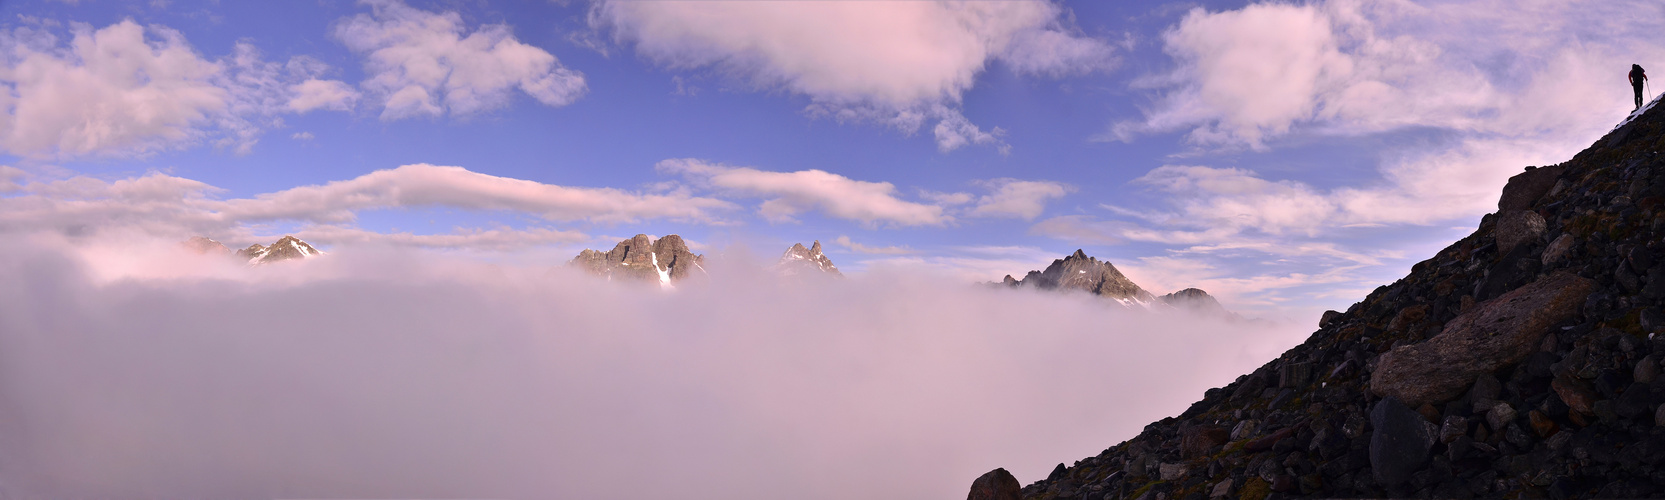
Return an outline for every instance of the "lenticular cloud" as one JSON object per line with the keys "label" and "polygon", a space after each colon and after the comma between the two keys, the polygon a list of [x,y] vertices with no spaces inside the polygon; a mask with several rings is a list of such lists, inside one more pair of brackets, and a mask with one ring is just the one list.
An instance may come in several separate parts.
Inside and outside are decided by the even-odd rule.
{"label": "lenticular cloud", "polygon": [[711,279],[669,291],[593,280],[559,266],[512,267],[416,252],[336,247],[326,259],[251,267],[196,260],[161,245],[127,245],[142,254],[117,257],[78,243],[22,237],[0,244],[0,487],[14,497],[218,498],[256,497],[726,498],[931,498],[962,495],[972,478],[994,467],[1008,467],[1026,482],[1041,478],[1057,459],[1093,454],[1161,417],[1178,413],[1207,387],[1223,385],[1295,340],[1285,329],[1116,311],[1090,298],[984,288],[897,269],[829,281],[781,281],[738,259],[714,259]]}

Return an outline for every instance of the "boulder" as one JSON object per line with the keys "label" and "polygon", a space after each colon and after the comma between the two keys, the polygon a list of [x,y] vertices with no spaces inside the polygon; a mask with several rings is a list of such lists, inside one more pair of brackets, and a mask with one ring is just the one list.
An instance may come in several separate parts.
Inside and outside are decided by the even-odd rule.
{"label": "boulder", "polygon": [[1578,314],[1594,286],[1592,281],[1567,272],[1558,272],[1479,305],[1450,321],[1439,334],[1425,342],[1401,346],[1381,355],[1370,382],[1370,389],[1378,395],[1395,397],[1403,403],[1416,406],[1426,403],[1440,403],[1457,397],[1478,376],[1518,362],[1536,351],[1546,333],[1557,324]]}
{"label": "boulder", "polygon": [[1546,229],[1546,221],[1536,212],[1525,210],[1515,210],[1501,212],[1495,231],[1496,242],[1499,253],[1507,254],[1520,244],[1534,241],[1542,237]]}
{"label": "boulder", "polygon": [[997,468],[977,478],[971,487],[967,500],[1022,500],[1022,486],[1014,476],[1003,468]]}
{"label": "boulder", "polygon": [[1537,200],[1554,187],[1565,167],[1557,165],[1539,168],[1529,168],[1524,172],[1510,178],[1504,188],[1498,203],[1499,212],[1515,210],[1529,210]]}
{"label": "boulder", "polygon": [[1222,445],[1229,441],[1231,433],[1223,427],[1217,426],[1193,426],[1182,429],[1181,452],[1188,458],[1195,458],[1205,456],[1213,447]]}
{"label": "boulder", "polygon": [[1549,244],[1544,250],[1541,255],[1541,263],[1546,266],[1557,263],[1566,259],[1570,251],[1573,247],[1575,240],[1571,234],[1563,233]]}
{"label": "boulder", "polygon": [[1370,441],[1369,453],[1370,465],[1376,481],[1383,486],[1394,486],[1405,482],[1426,463],[1435,437],[1428,432],[1428,426],[1423,417],[1392,396],[1379,400],[1372,409],[1370,417],[1373,430]]}
{"label": "boulder", "polygon": [[1342,313],[1332,310],[1327,310],[1322,313],[1319,323],[1319,328],[1325,328],[1331,325],[1334,321],[1342,316]]}

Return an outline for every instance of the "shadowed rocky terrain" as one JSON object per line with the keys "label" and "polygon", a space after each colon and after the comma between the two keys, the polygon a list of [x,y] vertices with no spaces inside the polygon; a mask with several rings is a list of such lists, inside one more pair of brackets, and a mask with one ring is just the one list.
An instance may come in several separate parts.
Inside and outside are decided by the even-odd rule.
{"label": "shadowed rocky terrain", "polygon": [[1379,288],[1344,312],[1328,312],[1308,340],[1225,387],[1211,389],[1180,415],[1149,424],[1139,435],[1071,465],[1060,464],[1048,477],[1017,490],[1001,469],[975,481],[970,499],[1171,499],[1319,497],[1524,498],[1655,497],[1665,495],[1665,381],[1659,372],[1665,354],[1665,278],[1665,156],[1665,110],[1646,109],[1564,164],[1527,169],[1508,180],[1495,213],[1484,217],[1476,231],[1414,266],[1407,277]]}

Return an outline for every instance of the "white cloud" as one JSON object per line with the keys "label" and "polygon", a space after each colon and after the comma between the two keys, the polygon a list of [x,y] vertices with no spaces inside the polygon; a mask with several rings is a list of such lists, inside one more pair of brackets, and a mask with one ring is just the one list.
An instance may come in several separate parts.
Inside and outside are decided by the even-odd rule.
{"label": "white cloud", "polygon": [[7,92],[0,93],[0,148],[11,154],[34,157],[126,156],[184,147],[207,141],[245,154],[253,147],[262,131],[278,124],[275,115],[287,111],[283,104],[290,99],[292,83],[318,76],[328,67],[306,57],[295,57],[286,64],[263,61],[256,47],[240,41],[226,57],[215,61],[198,54],[179,32],[160,26],[142,27],[128,19],[96,30],[84,24],[72,24],[67,45],[49,30],[23,27],[0,34],[0,50],[4,51],[0,82]]}
{"label": "white cloud", "polygon": [[967,214],[972,216],[1022,218],[1020,219],[1031,220],[1041,215],[1048,201],[1062,197],[1074,189],[1069,186],[1052,181],[1025,181],[1007,178],[983,182],[994,191],[977,199],[976,206]]}
{"label": "white cloud", "polygon": [[446,207],[468,210],[520,212],[556,222],[612,223],[654,219],[708,223],[721,222],[715,214],[735,208],[729,202],[673,191],[648,194],[605,188],[570,187],[475,173],[459,167],[442,167],[423,164],[378,171],[352,179],[311,186],[303,186],[247,198],[223,200],[214,197],[224,191],[199,181],[154,172],[143,176],[109,181],[84,176],[24,183],[22,170],[0,166],[0,191],[9,192],[0,199],[0,233],[54,232],[73,235],[87,235],[110,231],[133,232],[180,239],[200,234],[248,237],[255,228],[270,223],[301,223],[296,233],[316,236],[320,244],[365,242],[401,246],[506,248],[521,245],[568,243],[585,239],[581,233],[547,228],[509,229],[459,229],[451,234],[377,234],[346,225],[364,210]]}
{"label": "white cloud", "polygon": [[291,86],[292,97],[286,104],[289,109],[299,114],[318,109],[338,110],[343,111],[350,110],[355,102],[360,97],[360,93],[344,82],[333,80],[309,79]]}
{"label": "white cloud", "polygon": [[857,253],[867,254],[888,255],[903,255],[912,254],[917,252],[905,246],[871,246],[852,241],[847,235],[841,235],[833,241],[835,243]]}
{"label": "white cloud", "polygon": [[306,131],[296,132],[291,135],[291,139],[302,141],[309,141],[315,139],[315,135],[310,132]]}
{"label": "white cloud", "polygon": [[465,115],[507,106],[516,88],[547,106],[566,106],[587,91],[584,77],[578,72],[564,67],[549,51],[517,41],[506,24],[484,25],[470,32],[457,12],[435,13],[416,9],[396,0],[374,0],[368,2],[373,12],[345,19],[335,28],[335,35],[351,50],[364,55],[366,72],[371,76],[360,85],[384,107],[380,117],[385,120],[446,114]]}
{"label": "white cloud", "polygon": [[203,134],[198,128],[210,124],[213,117],[227,109],[229,92],[211,82],[220,67],[195,53],[179,32],[160,28],[150,30],[151,40],[146,39],[146,29],[128,20],[97,30],[77,24],[67,48],[59,48],[56,37],[44,32],[21,28],[8,33],[3,42],[7,53],[5,71],[0,77],[9,90],[0,94],[0,107],[9,111],[0,123],[0,139],[9,153],[40,156],[56,154],[77,155],[112,152],[145,153],[196,139]]}
{"label": "white cloud", "polygon": [[629,222],[647,218],[710,222],[716,221],[715,212],[733,208],[731,203],[715,199],[690,196],[686,191],[657,194],[636,193],[610,188],[570,187],[476,173],[460,167],[417,164],[369,173],[353,179],[293,188],[252,198],[226,201],[219,209],[226,217],[242,221],[265,220],[304,220],[320,222],[352,221],[354,212],[371,209],[432,206],[443,206],[474,210],[505,210],[529,213],[553,221]]}
{"label": "white cloud", "polygon": [[990,61],[1003,61],[1018,73],[1060,75],[1107,68],[1114,64],[1112,49],[1102,41],[1077,34],[1065,25],[1065,9],[1048,1],[959,2],[951,1],[884,2],[762,2],[740,1],[684,2],[597,1],[591,13],[591,26],[598,30],[611,30],[616,40],[633,45],[639,54],[677,69],[712,68],[760,89],[781,89],[811,98],[811,114],[881,122],[911,133],[926,119],[939,121],[933,132],[940,149],[947,151],[969,144],[999,144],[998,133],[981,131],[953,108]]}
{"label": "white cloud", "polygon": [[296,232],[296,236],[308,241],[329,242],[335,244],[378,245],[383,246],[441,249],[480,250],[512,250],[531,247],[575,244],[588,242],[592,238],[582,232],[549,228],[532,228],[522,229],[504,228],[482,229],[460,228],[449,234],[416,234],[408,232],[397,232],[385,233],[338,225],[315,225]]}
{"label": "white cloud", "polygon": [[774,172],[745,167],[734,167],[691,159],[672,159],[659,162],[656,167],[659,171],[678,174],[696,183],[743,195],[767,198],[760,206],[759,213],[770,221],[790,221],[796,215],[809,210],[818,210],[832,217],[857,221],[870,226],[885,224],[902,226],[939,225],[952,221],[942,207],[906,201],[897,197],[895,186],[887,182],[860,181],[820,170],[808,170],[792,172]]}

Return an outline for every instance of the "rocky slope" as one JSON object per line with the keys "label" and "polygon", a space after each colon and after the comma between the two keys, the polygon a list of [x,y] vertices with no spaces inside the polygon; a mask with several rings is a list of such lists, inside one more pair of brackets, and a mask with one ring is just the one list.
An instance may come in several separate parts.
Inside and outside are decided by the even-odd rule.
{"label": "rocky slope", "polygon": [[1659,376],[1665,346],[1665,278],[1665,144],[1665,109],[1648,109],[1563,164],[1533,168],[1511,178],[1500,197],[1498,213],[1484,217],[1476,231],[1413,267],[1409,276],[1374,291],[1344,312],[1330,312],[1305,342],[1223,388],[1211,389],[1180,415],[1149,424],[1138,436],[1070,465],[1061,464],[1046,478],[1015,491],[986,476],[974,486],[971,498],[1176,499],[1302,497],[1640,497],[1665,495],[1665,377]]}
{"label": "rocky slope", "polygon": [[693,276],[703,276],[702,256],[693,254],[679,235],[669,235],[656,240],[644,234],[639,234],[617,244],[612,250],[605,252],[589,249],[583,250],[568,263],[609,280],[618,279],[658,283],[665,288],[676,282]]}
{"label": "rocky slope", "polygon": [[785,252],[773,268],[779,274],[788,276],[811,275],[828,275],[842,277],[842,274],[828,257],[823,253],[821,244],[816,239],[810,248],[806,248],[800,243],[796,243]]}

